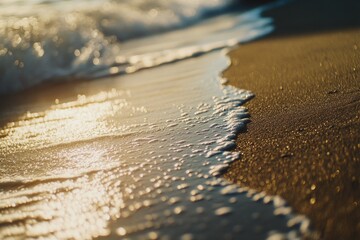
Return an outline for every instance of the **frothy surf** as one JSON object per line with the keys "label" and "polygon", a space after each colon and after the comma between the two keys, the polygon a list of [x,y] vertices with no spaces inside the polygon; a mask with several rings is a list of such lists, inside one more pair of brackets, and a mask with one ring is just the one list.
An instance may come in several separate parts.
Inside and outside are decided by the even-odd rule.
{"label": "frothy surf", "polygon": [[[135,55],[149,53],[153,55],[164,54],[155,52],[149,45],[145,51],[128,48],[128,44],[122,44],[130,39],[156,34],[190,25],[203,19],[211,13],[219,12],[229,6],[232,1],[211,0],[183,1],[174,0],[170,1],[158,0],[149,2],[141,0],[113,1],[23,1],[7,1],[0,6],[2,12],[0,19],[0,94],[22,90],[46,81],[62,81],[79,78],[93,78],[97,71],[105,70],[112,72],[118,72],[114,66],[121,66],[128,67],[127,74],[139,68]],[[154,65],[156,60],[150,54],[146,61]],[[173,58],[182,58],[174,53]],[[196,52],[196,49],[188,49],[188,51]],[[160,42],[168,40],[164,39]],[[124,54],[125,50],[128,54]]]}
{"label": "frothy surf", "polygon": [[[251,92],[223,85],[224,79],[219,78],[219,73],[229,65],[223,48],[261,36],[272,30],[271,21],[260,17],[261,8],[242,14],[227,14],[181,30],[115,44],[97,49],[97,45],[85,44],[90,50],[84,58],[85,49],[76,48],[60,53],[75,58],[65,66],[55,62],[42,60],[46,54],[53,54],[41,44],[27,50],[33,52],[25,54],[35,65],[28,69],[38,69],[37,77],[14,78],[13,74],[27,73],[25,63],[21,71],[8,71],[1,84],[9,89],[18,90],[54,77],[39,78],[44,74],[43,64],[54,64],[48,70],[49,74],[64,76],[86,76],[97,77],[120,74],[120,76],[106,77],[98,81],[74,83],[71,87],[78,94],[74,95],[66,87],[61,89],[52,103],[37,102],[17,104],[2,111],[2,118],[15,119],[7,122],[0,131],[0,160],[2,164],[0,171],[0,239],[25,238],[87,239],[99,238],[164,239],[236,239],[240,238],[249,239],[294,239],[310,235],[309,220],[304,216],[296,215],[283,199],[237,186],[217,177],[226,170],[230,163],[238,159],[240,154],[234,150],[236,137],[249,120],[247,110],[242,105],[253,96]],[[230,2],[210,1],[183,1],[187,4],[198,4],[212,10],[224,7]],[[89,35],[89,41],[98,41],[102,44],[108,44],[108,38],[103,35]],[[98,1],[90,1],[89,8],[96,9]],[[2,60],[11,61],[8,49]],[[168,1],[154,1],[169,8]],[[42,55],[34,62],[32,54]],[[65,43],[72,46],[79,40],[75,36],[75,42]],[[37,1],[40,5],[52,4]],[[145,3],[135,0],[134,4]],[[65,6],[65,14],[70,13]],[[192,36],[188,40],[182,36]]]}
{"label": "frothy surf", "polygon": [[[223,52],[218,51],[202,57],[191,59],[119,78],[111,78],[77,85],[84,92],[107,85],[113,88],[95,95],[79,96],[73,101],[64,102],[60,98],[44,112],[30,112],[18,121],[12,123],[4,129],[8,132],[1,144],[1,161],[6,168],[2,168],[1,179],[0,235],[2,239],[17,237],[30,237],[90,239],[100,237],[127,237],[133,239],[156,238],[187,238],[202,239],[226,237],[232,239],[241,237],[248,238],[286,237],[294,239],[309,233],[308,218],[294,214],[282,199],[236,186],[218,177],[231,162],[239,158],[239,153],[234,151],[236,133],[243,129],[248,119],[247,110],[241,105],[252,97],[252,93],[221,84],[217,74],[229,64]],[[23,134],[27,134],[27,142],[21,142]],[[61,118],[50,117],[57,113]]]}

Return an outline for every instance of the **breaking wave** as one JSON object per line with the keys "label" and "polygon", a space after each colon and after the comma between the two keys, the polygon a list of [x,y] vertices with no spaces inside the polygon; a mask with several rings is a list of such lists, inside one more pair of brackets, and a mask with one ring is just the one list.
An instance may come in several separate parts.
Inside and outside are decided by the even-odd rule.
{"label": "breaking wave", "polygon": [[95,0],[67,1],[35,0],[29,1],[20,0],[16,1],[1,1],[0,6],[2,13],[0,20],[0,94],[6,94],[25,89],[45,81],[62,81],[71,79],[96,77],[96,72],[116,66],[127,66],[132,65],[129,61],[129,56],[124,56],[124,43],[131,41],[136,38],[162,33],[171,30],[181,28],[196,23],[209,16],[223,11],[231,6],[232,0],[163,0],[149,1],[139,0],[105,1]]}

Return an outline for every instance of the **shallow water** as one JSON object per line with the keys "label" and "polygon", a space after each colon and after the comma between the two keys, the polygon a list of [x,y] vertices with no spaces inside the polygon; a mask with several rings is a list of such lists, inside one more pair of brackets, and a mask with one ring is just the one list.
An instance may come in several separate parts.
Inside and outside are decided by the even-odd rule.
{"label": "shallow water", "polygon": [[244,14],[228,14],[211,19],[189,28],[122,43],[123,48],[120,55],[111,55],[119,60],[98,68],[85,67],[84,72],[79,68],[72,69],[80,76],[89,76],[98,80],[83,82],[74,82],[66,86],[60,85],[38,90],[29,98],[20,94],[15,104],[11,103],[1,109],[0,152],[0,239],[28,238],[81,239],[105,238],[154,239],[262,239],[269,236],[276,237],[296,238],[308,231],[309,223],[306,217],[295,215],[282,199],[236,186],[218,177],[231,162],[239,158],[239,153],[234,151],[236,135],[243,130],[249,119],[247,111],[242,105],[253,96],[251,92],[222,85],[223,80],[218,76],[229,64],[224,49],[237,43],[248,41],[267,33],[272,29],[271,20],[260,18],[261,8]]}
{"label": "shallow water", "polygon": [[[232,151],[236,132],[241,130],[248,117],[247,110],[239,105],[251,98],[251,93],[228,86],[221,86],[217,73],[227,66],[227,59],[219,51],[205,56],[168,65],[124,77],[112,78],[76,85],[79,92],[86,92],[90,89],[103,89],[102,93],[79,98],[75,101],[63,102],[61,98],[46,111],[28,113],[23,120],[13,123],[5,129],[8,133],[1,143],[1,202],[0,235],[2,239],[17,237],[75,238],[88,239],[100,236],[115,238],[123,235],[133,239],[159,237],[173,239],[181,236],[185,239],[250,238],[266,238],[270,231],[286,232],[296,236],[299,229],[287,227],[288,217],[274,216],[275,207],[271,204],[264,204],[263,200],[274,202],[271,197],[259,194],[256,201],[252,200],[251,193],[216,177],[230,162],[238,158],[238,153]],[[276,198],[277,204],[281,207],[281,200]]]}

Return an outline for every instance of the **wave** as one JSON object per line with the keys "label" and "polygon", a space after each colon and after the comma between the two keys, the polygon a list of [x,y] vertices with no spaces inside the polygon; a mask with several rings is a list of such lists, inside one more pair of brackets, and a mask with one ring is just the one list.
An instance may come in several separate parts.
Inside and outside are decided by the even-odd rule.
{"label": "wave", "polygon": [[223,10],[231,5],[231,0],[169,0],[146,1],[142,0],[104,1],[95,0],[89,1],[26,1],[21,0],[17,1],[6,1],[0,4],[3,14],[0,18],[0,94],[5,94],[31,87],[45,81],[55,81],[80,77],[91,77],[91,73],[114,65],[129,64],[122,58],[123,43],[132,39],[155,34],[187,26],[201,20],[209,15]]}

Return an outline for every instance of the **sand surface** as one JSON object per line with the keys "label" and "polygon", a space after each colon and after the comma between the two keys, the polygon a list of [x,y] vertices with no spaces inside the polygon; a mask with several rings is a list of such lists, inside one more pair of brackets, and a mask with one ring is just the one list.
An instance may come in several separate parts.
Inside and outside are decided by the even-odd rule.
{"label": "sand surface", "polygon": [[232,65],[224,74],[231,84],[240,88],[249,89],[255,93],[256,97],[248,103],[252,121],[245,132],[238,137],[238,148],[242,153],[242,159],[233,164],[225,177],[246,186],[283,196],[295,210],[310,217],[315,228],[319,232],[322,239],[359,239],[360,235],[360,173],[360,47],[360,33],[358,11],[359,4],[354,1],[296,1],[266,14],[275,18],[276,31],[267,38],[241,46],[231,53]]}

